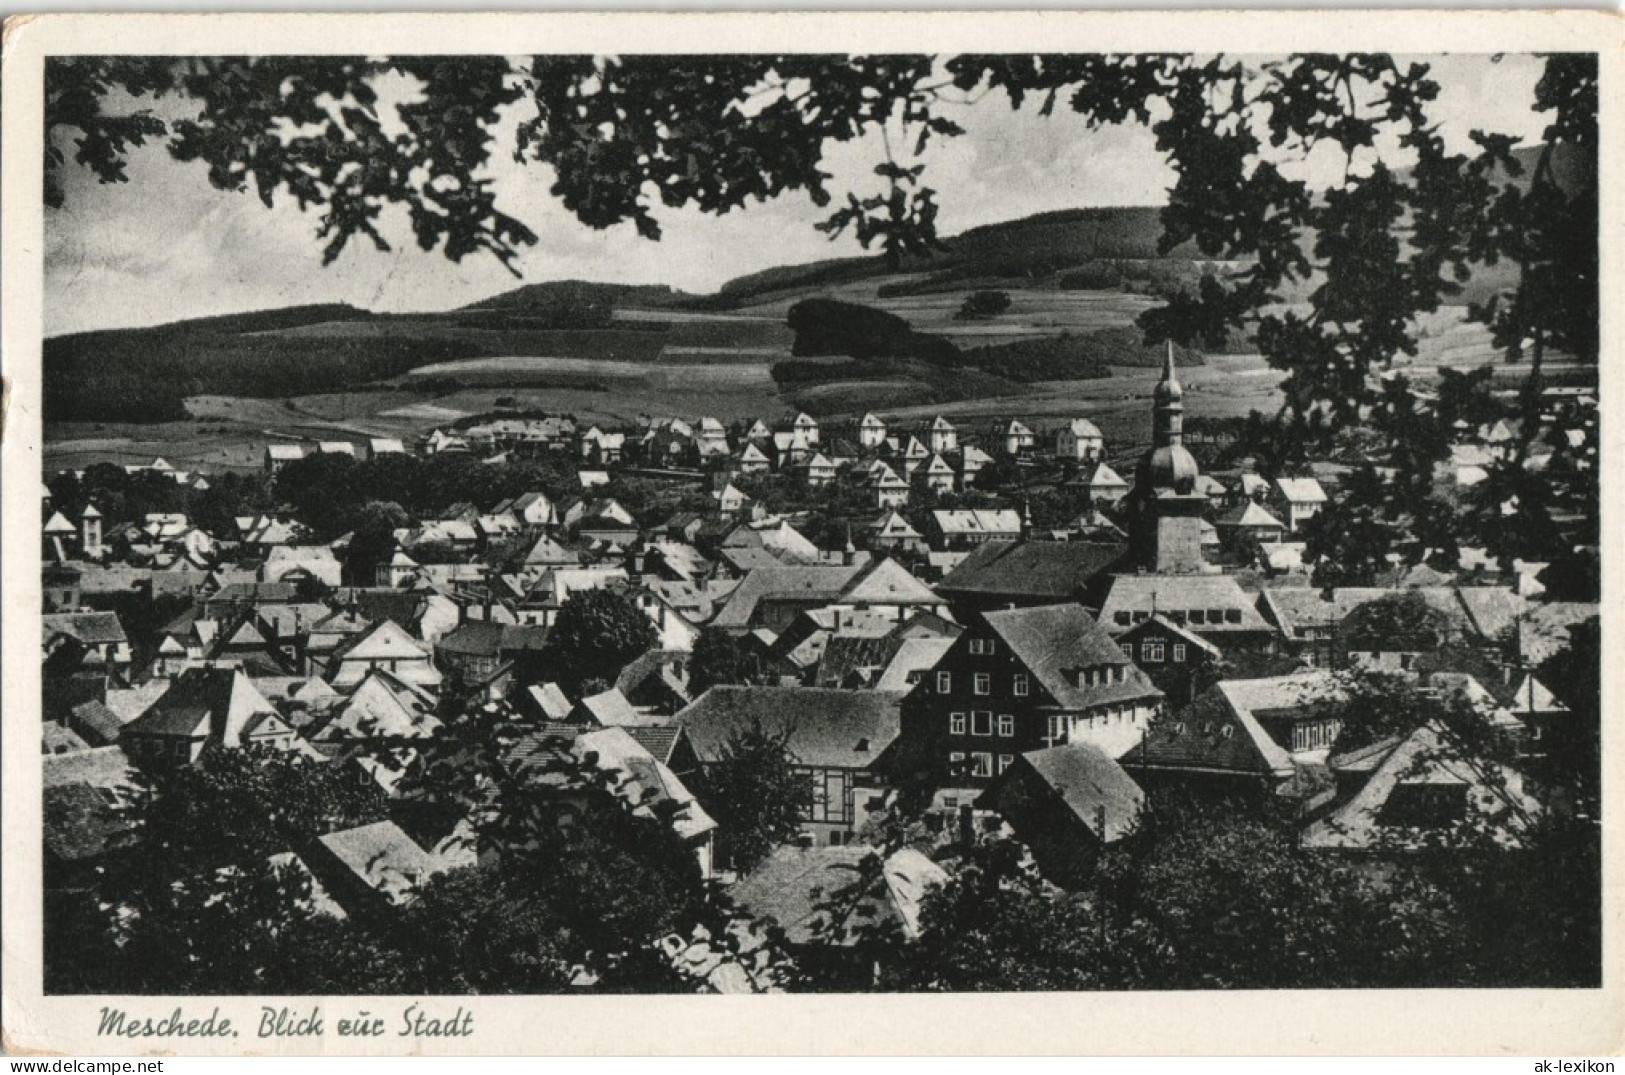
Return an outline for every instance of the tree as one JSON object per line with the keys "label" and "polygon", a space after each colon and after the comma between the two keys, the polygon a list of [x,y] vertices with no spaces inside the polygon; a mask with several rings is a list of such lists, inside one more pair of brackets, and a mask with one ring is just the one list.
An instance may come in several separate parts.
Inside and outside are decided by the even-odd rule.
{"label": "tree", "polygon": [[968,295],[955,315],[955,320],[986,320],[1007,312],[1011,305],[1011,298],[1007,292],[988,289],[979,289]]}
{"label": "tree", "polygon": [[348,518],[351,537],[346,554],[346,561],[352,581],[358,585],[371,585],[376,567],[386,563],[396,546],[395,531],[407,526],[410,520],[404,508],[393,501],[370,500],[362,503]]}
{"label": "tree", "polygon": [[758,721],[735,730],[700,776],[696,792],[719,825],[719,851],[724,859],[746,873],[777,846],[795,838],[812,806],[812,788],[808,775],[795,769],[796,759],[788,746],[790,731],[769,732]]}
{"label": "tree", "polygon": [[1338,642],[1342,650],[1359,652],[1432,651],[1442,647],[1457,634],[1447,615],[1416,591],[1399,591],[1363,603],[1349,612],[1338,628]]}
{"label": "tree", "polygon": [[763,671],[761,658],[736,636],[715,627],[704,627],[695,642],[689,663],[689,684],[691,693],[696,696],[716,685],[741,685],[753,682]]}
{"label": "tree", "polygon": [[658,635],[651,621],[629,598],[605,589],[588,589],[571,594],[562,605],[548,639],[546,657],[559,682],[572,689],[591,679],[613,681],[630,661],[657,646]]}

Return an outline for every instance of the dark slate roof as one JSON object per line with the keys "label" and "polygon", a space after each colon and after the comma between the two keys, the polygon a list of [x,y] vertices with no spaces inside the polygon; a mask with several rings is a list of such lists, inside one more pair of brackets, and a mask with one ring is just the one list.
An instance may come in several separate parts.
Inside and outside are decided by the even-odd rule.
{"label": "dark slate roof", "polygon": [[48,851],[60,859],[71,862],[92,858],[107,851],[132,846],[138,842],[139,825],[135,818],[118,807],[105,791],[82,782],[45,787],[43,795],[43,816],[44,842]]}
{"label": "dark slate roof", "polygon": [[73,722],[93,739],[102,744],[115,743],[122,731],[124,722],[101,701],[92,699],[72,708]]}
{"label": "dark slate roof", "polygon": [[906,692],[846,691],[799,687],[764,687],[714,686],[678,714],[675,721],[682,726],[702,763],[715,760],[734,733],[751,727],[756,720],[768,734],[788,733],[788,748],[799,764],[814,767],[862,769],[872,766],[900,732],[899,707]]}
{"label": "dark slate roof", "polygon": [[864,565],[796,566],[778,564],[753,567],[728,598],[712,622],[716,627],[744,628],[750,626],[759,602],[781,600],[833,602],[841,596],[864,569]]}
{"label": "dark slate roof", "polygon": [[1125,545],[1082,542],[1034,542],[990,542],[979,547],[947,575],[937,587],[943,594],[967,594],[1068,600],[1074,598],[1093,579],[1111,569],[1128,552]]}
{"label": "dark slate roof", "polygon": [[[1093,743],[1076,742],[1021,754],[1022,762],[1053,790],[1070,811],[1102,842],[1112,842],[1132,834],[1144,804],[1145,794],[1120,765]],[[1100,812],[1104,808],[1105,832],[1100,831]]]}
{"label": "dark slate roof", "polygon": [[[751,917],[775,920],[793,945],[828,941],[840,946],[855,943],[855,934],[882,921],[901,921],[891,899],[852,898],[862,881],[861,863],[875,851],[865,846],[799,848],[785,846],[775,850],[729,892],[733,901]],[[847,912],[842,923],[832,923],[832,904]],[[836,924],[846,927],[839,935],[830,928]]]}
{"label": "dark slate roof", "polygon": [[47,639],[54,634],[65,634],[87,645],[120,644],[128,641],[117,615],[111,612],[71,613],[55,613],[42,615],[42,621]]}
{"label": "dark slate roof", "polygon": [[414,631],[427,598],[420,592],[373,588],[348,588],[336,591],[330,603],[342,606],[352,603],[365,619],[374,621],[389,620],[410,632]]}
{"label": "dark slate roof", "polygon": [[828,639],[817,669],[815,686],[836,689],[870,686],[902,646],[905,640],[892,636],[868,637],[837,634]]}
{"label": "dark slate roof", "polygon": [[545,628],[491,623],[480,621],[469,621],[444,634],[436,644],[437,650],[449,653],[493,657],[505,652],[520,650],[539,650],[544,647],[548,633]]}
{"label": "dark slate roof", "polygon": [[85,783],[98,787],[117,787],[130,784],[135,778],[135,772],[123,750],[115,745],[59,755],[50,755],[43,758],[43,784],[46,788],[74,783]]}
{"label": "dark slate roof", "polygon": [[[988,612],[982,616],[990,629],[1005,642],[1014,656],[1026,666],[1041,686],[1065,709],[1077,709],[1135,699],[1160,697],[1162,692],[1152,684],[1087,612],[1075,603]],[[1127,678],[1107,685],[1078,686],[1078,670],[1108,666],[1120,669]]]}

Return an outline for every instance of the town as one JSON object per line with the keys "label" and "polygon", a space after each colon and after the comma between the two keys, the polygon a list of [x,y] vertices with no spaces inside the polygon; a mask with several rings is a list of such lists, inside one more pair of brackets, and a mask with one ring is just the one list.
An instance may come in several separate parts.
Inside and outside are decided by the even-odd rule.
{"label": "town", "polygon": [[[1369,448],[1274,472],[1227,435],[1189,434],[1202,418],[1169,346],[1144,416],[1150,444],[1111,444],[1089,417],[912,420],[663,416],[621,426],[511,408],[470,416],[413,440],[268,438],[260,474],[104,463],[49,475],[43,494],[43,766],[48,987],[67,992],[478,992],[1400,985],[1516,981],[1539,949],[1556,985],[1585,981],[1587,912],[1530,912],[1527,886],[1590,846],[1550,835],[1594,830],[1598,811],[1598,602],[1591,508],[1553,495],[1559,557],[1529,561],[1482,547],[1393,549],[1365,578],[1337,563],[1316,521],[1398,465]],[[1513,463],[1533,481],[1596,477],[1595,391],[1552,387],[1535,413],[1455,417],[1437,485],[1467,495]],[[1424,413],[1446,406],[1439,392],[1405,386]]]}

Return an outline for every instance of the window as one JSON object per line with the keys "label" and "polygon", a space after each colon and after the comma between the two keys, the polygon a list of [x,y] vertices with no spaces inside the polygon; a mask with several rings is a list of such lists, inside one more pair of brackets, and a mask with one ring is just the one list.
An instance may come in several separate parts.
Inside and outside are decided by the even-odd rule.
{"label": "window", "polygon": [[1120,647],[1124,656],[1132,659],[1133,655],[1133,644],[1130,642],[1121,642]]}
{"label": "window", "polygon": [[987,711],[974,711],[971,715],[971,728],[973,736],[992,736],[992,713]]}
{"label": "window", "polygon": [[1149,612],[1145,610],[1135,610],[1133,613],[1133,619],[1135,623],[1144,622],[1149,619]]}
{"label": "window", "polygon": [[950,734],[957,735],[963,735],[966,731],[966,715],[962,712],[950,713]]}
{"label": "window", "polygon": [[1010,754],[1000,754],[998,758],[998,772],[1003,773],[1013,764],[1014,756]]}
{"label": "window", "polygon": [[963,752],[951,752],[949,755],[950,768],[953,774],[957,775],[962,769],[966,760],[966,754]]}
{"label": "window", "polygon": [[1232,608],[1225,610],[1225,622],[1233,624],[1239,624],[1242,619],[1241,610],[1236,608]]}
{"label": "window", "polygon": [[991,675],[988,673],[975,673],[973,679],[973,690],[975,695],[988,695],[991,691]]}
{"label": "window", "polygon": [[1160,641],[1148,641],[1141,644],[1141,660],[1152,663],[1159,663],[1164,660],[1165,650],[1165,644]]}
{"label": "window", "polygon": [[1127,626],[1131,621],[1131,615],[1129,611],[1125,610],[1120,610],[1115,613],[1115,621],[1118,625]]}
{"label": "window", "polygon": [[937,673],[936,682],[936,692],[945,694],[951,692],[951,673],[943,671]]}
{"label": "window", "polygon": [[993,776],[993,754],[984,752],[972,753],[972,776],[982,778],[988,778]]}
{"label": "window", "polygon": [[1175,643],[1172,648],[1172,658],[1174,662],[1181,663],[1185,661],[1187,656],[1187,648],[1186,644],[1180,643]]}
{"label": "window", "polygon": [[998,718],[998,735],[1002,737],[1014,737],[1015,733],[1015,723],[1013,715],[1007,714],[1001,714]]}
{"label": "window", "polygon": [[1206,614],[1204,609],[1191,609],[1189,612],[1189,622],[1193,625],[1205,624],[1206,620]]}
{"label": "window", "polygon": [[1024,697],[1029,695],[1029,677],[1025,674],[1017,674],[1013,676],[1012,686],[1013,694],[1018,697]]}
{"label": "window", "polygon": [[1051,715],[1047,717],[1046,728],[1046,741],[1051,745],[1055,745],[1057,741],[1063,739],[1063,717],[1056,715]]}
{"label": "window", "polygon": [[1208,622],[1211,624],[1222,624],[1225,620],[1225,610],[1221,608],[1213,608],[1208,610]]}
{"label": "window", "polygon": [[992,655],[995,651],[995,642],[991,639],[971,639],[969,647],[969,652],[974,655]]}
{"label": "window", "polygon": [[173,747],[174,757],[184,759],[189,756],[190,747],[190,743],[184,740],[176,742]]}

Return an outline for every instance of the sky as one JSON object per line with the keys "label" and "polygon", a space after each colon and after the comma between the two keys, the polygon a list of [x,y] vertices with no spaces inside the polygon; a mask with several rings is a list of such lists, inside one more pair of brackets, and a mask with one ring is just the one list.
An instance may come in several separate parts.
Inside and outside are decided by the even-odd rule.
{"label": "sky", "polygon": [[[403,217],[385,220],[390,253],[356,239],[332,266],[322,266],[316,215],[282,202],[268,211],[253,194],[217,191],[207,181],[204,165],[174,162],[161,147],[149,146],[130,153],[127,184],[101,184],[72,164],[64,177],[68,205],[46,212],[45,334],[157,324],[193,317],[311,303],[347,303],[380,312],[452,309],[522,284],[562,279],[665,284],[703,294],[735,277],[770,267],[865,253],[850,235],[833,242],[812,226],[826,214],[797,192],[718,217],[689,210],[659,210],[664,236],[657,243],[640,238],[629,223],[598,232],[580,223],[548,194],[552,174],[545,167],[516,165],[500,150],[492,169],[500,207],[524,221],[541,238],[521,255],[517,280],[491,256],[476,255],[458,264],[415,246]],[[1134,125],[1092,131],[1065,107],[1043,118],[1032,105],[1013,113],[1003,95],[989,95],[952,113],[967,134],[935,142],[927,152],[927,182],[939,192],[941,235],[1057,209],[1091,206],[1161,205],[1174,178],[1148,130]],[[1428,62],[1442,91],[1434,111],[1450,148],[1468,149],[1467,132],[1478,127],[1537,141],[1546,120],[1528,108],[1541,63],[1532,56],[1457,56],[1400,57]],[[824,161],[834,190],[876,191],[872,167],[884,157],[877,138],[837,147]],[[1342,157],[1328,153],[1321,159],[1290,163],[1289,174],[1324,178],[1342,172]]]}

